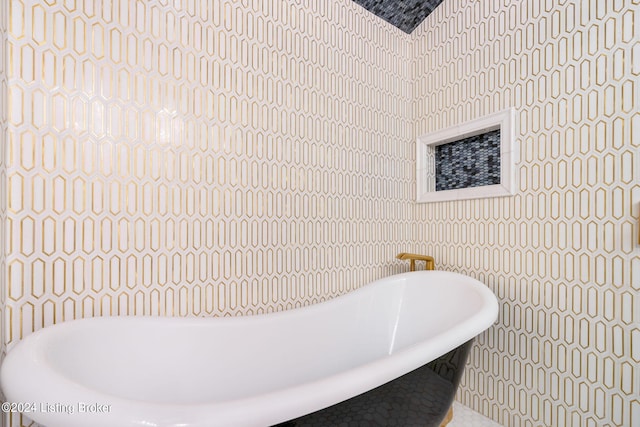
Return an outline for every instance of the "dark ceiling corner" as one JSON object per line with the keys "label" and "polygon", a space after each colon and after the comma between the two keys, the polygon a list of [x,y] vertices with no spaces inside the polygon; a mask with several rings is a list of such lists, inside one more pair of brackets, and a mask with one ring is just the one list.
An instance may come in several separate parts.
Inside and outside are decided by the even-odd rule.
{"label": "dark ceiling corner", "polygon": [[353,0],[364,8],[390,23],[405,32],[410,33],[444,0]]}

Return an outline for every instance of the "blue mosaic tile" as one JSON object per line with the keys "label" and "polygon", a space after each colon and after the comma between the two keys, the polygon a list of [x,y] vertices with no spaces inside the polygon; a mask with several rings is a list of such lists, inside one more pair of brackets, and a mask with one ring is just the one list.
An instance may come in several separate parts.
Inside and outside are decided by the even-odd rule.
{"label": "blue mosaic tile", "polygon": [[436,186],[436,191],[452,190],[498,184],[500,183],[500,129],[442,145],[435,146]]}
{"label": "blue mosaic tile", "polygon": [[444,0],[352,0],[379,17],[390,23],[405,32],[410,34],[440,3]]}

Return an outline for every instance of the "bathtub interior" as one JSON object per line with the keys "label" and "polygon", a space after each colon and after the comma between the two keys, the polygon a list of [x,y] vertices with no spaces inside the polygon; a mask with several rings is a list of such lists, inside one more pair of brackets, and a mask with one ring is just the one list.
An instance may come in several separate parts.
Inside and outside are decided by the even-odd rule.
{"label": "bathtub interior", "polygon": [[350,325],[343,324],[338,313],[328,305],[319,309],[324,320],[320,323],[313,321],[314,315],[301,311],[299,319],[292,321],[289,316],[269,315],[230,319],[210,324],[199,320],[173,319],[169,322],[146,319],[124,319],[118,327],[98,321],[80,333],[74,331],[51,345],[46,353],[47,362],[63,376],[99,392],[128,399],[159,403],[175,403],[192,404],[229,401],[246,397],[249,393],[258,395],[314,381],[383,357],[388,354],[391,326],[362,307],[355,307],[359,312]]}

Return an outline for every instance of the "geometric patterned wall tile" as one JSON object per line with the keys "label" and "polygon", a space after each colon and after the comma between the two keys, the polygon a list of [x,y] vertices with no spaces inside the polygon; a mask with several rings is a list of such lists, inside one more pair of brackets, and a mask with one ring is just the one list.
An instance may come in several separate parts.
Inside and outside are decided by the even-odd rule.
{"label": "geometric patterned wall tile", "polygon": [[[349,1],[296,4],[272,2],[118,2],[46,3],[27,0],[0,1],[0,103],[0,159],[0,221],[6,233],[0,252],[0,326],[2,351],[26,334],[55,322],[108,314],[207,316],[254,314],[311,304],[352,290],[374,279],[405,270],[394,254],[407,249],[435,255],[439,268],[470,274],[485,282],[501,300],[498,325],[478,338],[459,395],[463,402],[506,425],[637,425],[640,421],[638,354],[639,254],[633,239],[640,195],[638,86],[640,41],[633,29],[640,16],[638,2],[542,4],[536,1],[474,2],[467,4],[446,0],[409,37]],[[510,107],[517,109],[518,195],[506,198],[414,205],[414,137]]]}
{"label": "geometric patterned wall tile", "polygon": [[0,66],[0,99],[10,112],[0,118],[0,144],[8,146],[8,159],[0,158],[0,181],[8,183],[9,197],[1,197],[0,218],[4,224],[6,200],[9,248],[1,251],[8,275],[1,282],[5,346],[46,325],[75,318],[116,314],[200,316],[240,315],[282,310],[325,300],[406,268],[393,256],[409,244],[411,233],[412,131],[411,127],[410,38],[351,2],[311,5],[229,1],[172,5],[156,1],[144,3],[90,1],[70,4],[12,0],[10,17],[0,27],[3,39]]}
{"label": "geometric patterned wall tile", "polygon": [[633,127],[638,118],[637,70],[632,67],[639,35],[631,29],[640,17],[640,7],[629,0],[612,5],[571,2],[555,5],[532,2],[476,3],[465,5],[446,1],[413,32],[414,53],[416,136],[454,125],[510,107],[517,109],[519,195],[497,201],[502,209],[496,210],[493,201],[480,200],[416,206],[419,235],[416,251],[430,253],[440,260],[442,268],[466,273],[484,280],[501,300],[502,311],[498,324],[479,339],[470,366],[465,372],[459,397],[462,401],[505,425],[637,425],[640,421],[637,405],[640,383],[630,344],[638,332],[638,286],[632,286],[640,255],[635,239],[640,191]]}
{"label": "geometric patterned wall tile", "polygon": [[[5,273],[6,269],[7,235],[6,237],[7,217],[7,161],[6,157],[7,149],[8,115],[7,117],[8,95],[8,46],[7,42],[8,32],[8,12],[9,4],[5,1],[0,1],[0,363],[6,352],[6,335],[8,328],[6,319],[7,277]],[[4,423],[3,414],[0,418]]]}
{"label": "geometric patterned wall tile", "polygon": [[[0,118],[0,144],[8,146],[8,159],[0,158],[0,178],[10,193],[1,199],[0,216],[9,233],[6,255],[6,283],[1,283],[6,334],[1,343],[9,348],[21,337],[50,324],[75,318],[117,314],[197,316],[228,316],[282,310],[325,300],[407,267],[394,259],[396,252],[409,249],[412,231],[412,185],[411,38],[350,1],[312,4],[252,1],[190,2],[175,5],[160,1],[106,3],[92,0],[78,3],[11,0],[11,14],[1,26],[2,49],[0,97],[9,114]],[[1,1],[0,16],[6,17],[7,2]]]}

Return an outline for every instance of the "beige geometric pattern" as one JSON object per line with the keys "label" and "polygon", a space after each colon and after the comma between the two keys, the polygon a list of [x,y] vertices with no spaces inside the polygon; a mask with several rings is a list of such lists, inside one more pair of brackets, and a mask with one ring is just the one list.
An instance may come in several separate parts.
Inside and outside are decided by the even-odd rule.
{"label": "beige geometric pattern", "polygon": [[[438,268],[462,272],[482,279],[497,294],[502,308],[497,325],[478,339],[459,394],[461,401],[506,426],[640,426],[640,254],[634,240],[640,199],[640,83],[640,12],[637,0],[577,1],[498,0],[470,2],[447,0],[409,36],[348,0],[318,1],[83,1],[0,0],[0,103],[0,193],[0,218],[3,228],[0,283],[2,352],[33,330],[68,319],[115,314],[199,316],[229,316],[275,311],[319,302],[407,268],[394,255],[405,250],[435,255]],[[517,110],[518,194],[514,197],[415,205],[415,137],[511,107]],[[14,416],[3,419],[6,426],[30,425]]]}
{"label": "beige geometric pattern", "polygon": [[416,136],[461,123],[513,106],[517,112],[519,159],[518,194],[513,197],[419,205],[415,207],[419,243],[416,251],[434,255],[439,267],[475,276],[487,284],[499,298],[501,306],[498,324],[481,336],[475,347],[458,396],[462,402],[506,426],[640,426],[640,253],[637,242],[640,189],[640,7],[637,1],[528,1],[445,2],[414,32]]}
{"label": "beige geometric pattern", "polygon": [[351,1],[328,2],[248,1],[120,1],[46,2],[31,0],[9,1],[8,61],[9,97],[7,174],[8,178],[6,343],[8,350],[20,338],[47,325],[76,318],[107,315],[227,316],[275,311],[320,302],[407,267],[393,257],[410,243],[413,169],[410,38]]}
{"label": "beige geometric pattern", "polygon": [[[0,1],[0,359],[2,359],[5,353],[5,332],[7,328],[5,315],[6,299],[6,252],[6,244],[5,233],[7,220],[6,173],[6,146],[8,121],[7,112],[8,101],[7,62],[8,57],[7,53],[8,17],[8,2],[4,1]],[[3,415],[0,415],[0,422],[3,426],[7,424]],[[1,391],[0,398],[2,398]]]}

